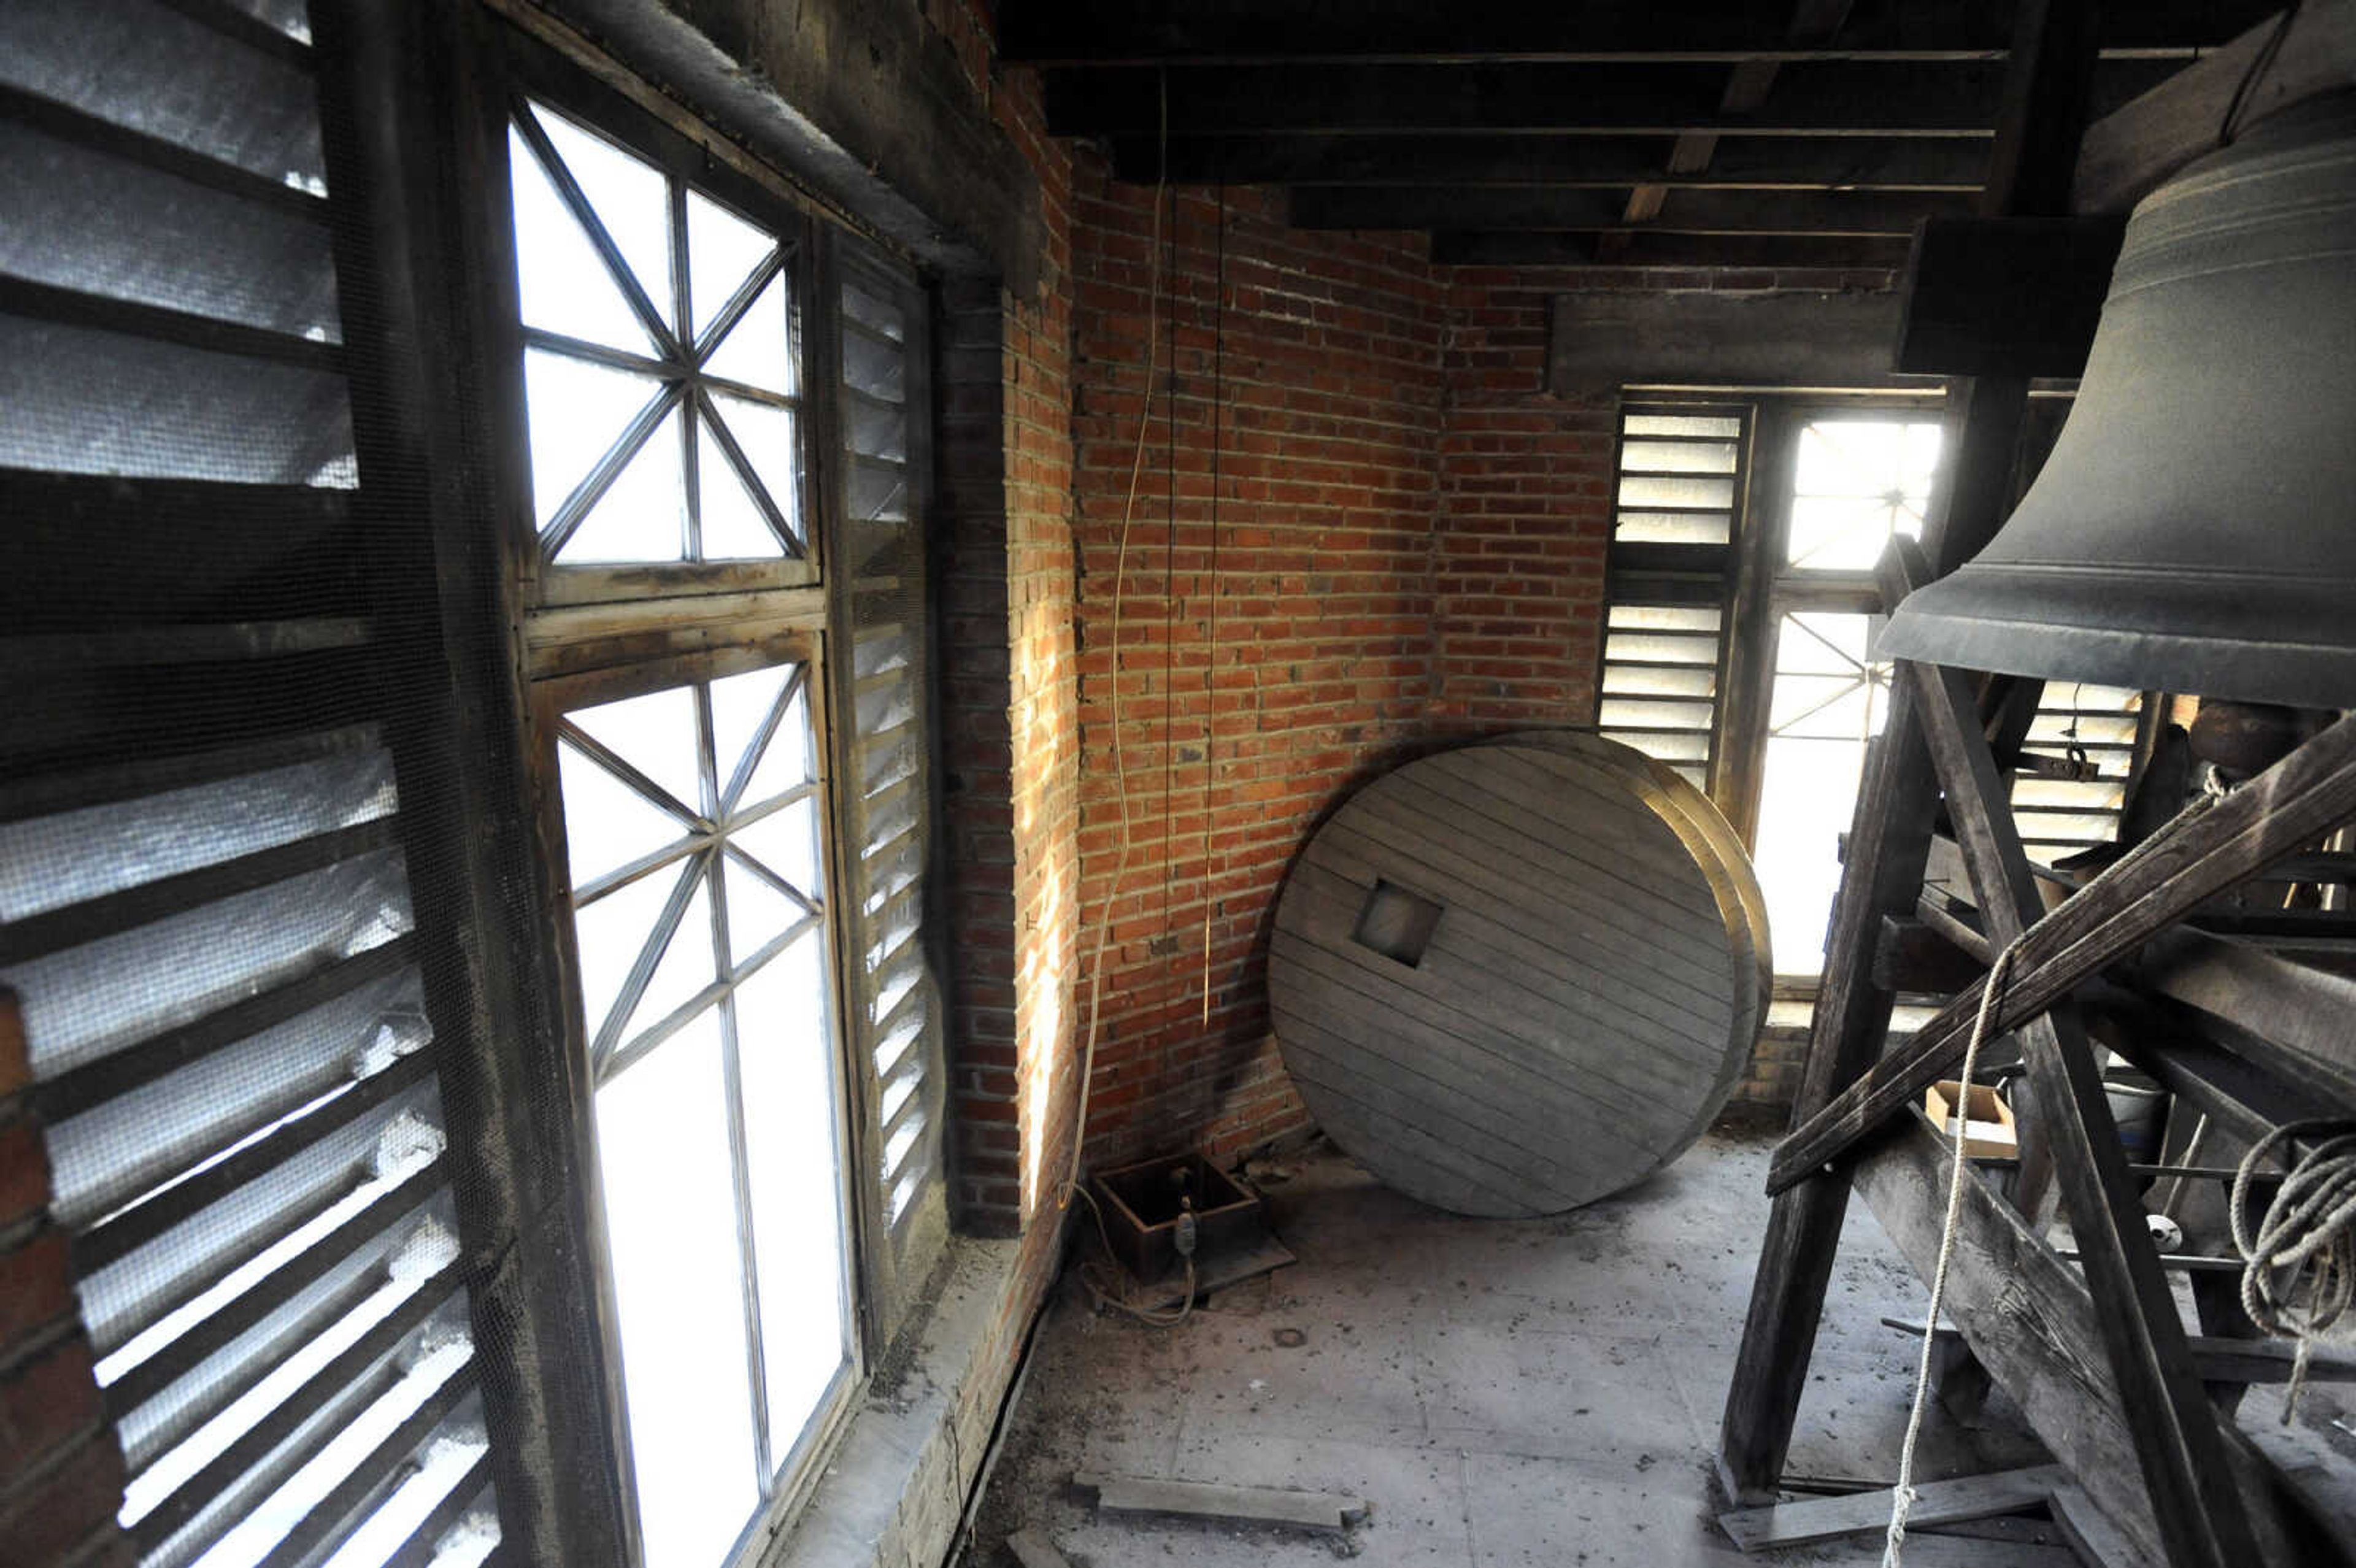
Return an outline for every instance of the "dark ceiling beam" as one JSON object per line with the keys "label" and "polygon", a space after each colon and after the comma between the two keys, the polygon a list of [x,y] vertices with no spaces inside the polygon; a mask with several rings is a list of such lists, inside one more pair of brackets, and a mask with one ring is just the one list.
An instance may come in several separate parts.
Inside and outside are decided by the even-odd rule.
{"label": "dark ceiling beam", "polygon": [[[1291,226],[1307,229],[1555,230],[1627,230],[1622,194],[1607,191],[1437,187],[1294,187],[1290,196]],[[1975,197],[1961,194],[1795,193],[1682,189],[1668,193],[1657,214],[1642,226],[1643,230],[1699,234],[1804,234],[1907,238],[1923,218],[1962,218],[1975,211]]]}
{"label": "dark ceiling beam", "polygon": [[1628,235],[1626,243],[1607,263],[1601,254],[1598,233],[1440,231],[1432,236],[1430,258],[1436,263],[1515,267],[1613,265],[1780,269],[1823,268],[1866,272],[1891,272],[1904,265],[1909,241],[1899,240],[1804,235],[1706,236],[1638,231]]}
{"label": "dark ceiling beam", "polygon": [[[1764,105],[1781,66],[1775,59],[1750,59],[1734,66],[1719,103],[1721,115],[1748,114]],[[1835,37],[1850,16],[1854,0],[1798,0],[1786,32],[1786,41],[1795,45],[1819,44]],[[1715,133],[1697,132],[1677,136],[1669,154],[1668,167],[1673,174],[1688,176],[1709,167],[1720,140]],[[1623,217],[1629,224],[1649,222],[1659,215],[1668,187],[1657,182],[1637,186],[1627,197]]]}
{"label": "dark ceiling beam", "polygon": [[[1796,47],[1787,34],[1789,13],[1758,0],[1586,0],[1560,5],[1513,0],[999,0],[999,51],[1009,62],[1047,65],[1333,63],[1531,61],[1558,63],[1824,58],[1827,53],[1922,59],[1998,59],[2009,48],[2013,6],[2009,0],[1869,0],[1843,27],[1820,43]],[[2135,0],[2105,7],[2101,38],[2107,58],[2175,58],[2222,44],[2280,7],[2281,0]]]}
{"label": "dark ceiling beam", "polygon": [[[1982,186],[1989,155],[1987,141],[1915,138],[1880,142],[1831,137],[1730,139],[1719,147],[1708,169],[1691,175],[1672,175],[1665,165],[1665,143],[1658,138],[1467,135],[1422,139],[1314,135],[1176,139],[1167,148],[1167,176],[1178,184],[1461,185],[1621,189],[1645,183],[1710,188],[1971,191]],[[1135,183],[1152,183],[1162,165],[1161,151],[1152,136],[1116,138],[1111,146],[1114,178]]]}
{"label": "dark ceiling beam", "polygon": [[[1751,114],[1725,115],[1719,111],[1726,72],[1718,66],[1499,65],[1465,68],[1428,66],[1256,67],[1163,72],[1151,68],[1049,71],[1044,83],[1048,126],[1052,134],[1157,136],[1165,90],[1170,136],[1348,133],[1380,135],[1474,133],[1670,135],[1703,130],[1727,135],[1988,136],[2002,91],[2002,66],[1838,63],[1784,66],[1771,103]],[[2123,103],[2174,71],[2172,62],[2121,61],[2104,65],[2095,90],[2102,104]]]}

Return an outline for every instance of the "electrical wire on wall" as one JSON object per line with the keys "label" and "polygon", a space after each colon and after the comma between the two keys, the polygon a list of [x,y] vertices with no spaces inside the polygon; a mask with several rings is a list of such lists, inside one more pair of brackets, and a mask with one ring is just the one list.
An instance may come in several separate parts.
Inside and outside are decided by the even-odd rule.
{"label": "electrical wire on wall", "polygon": [[[1163,205],[1167,195],[1168,95],[1166,71],[1160,78],[1160,155],[1152,200],[1153,228],[1150,256],[1146,360],[1137,434],[1117,545],[1109,637],[1111,764],[1119,816],[1117,855],[1091,949],[1089,985],[1078,1100],[1076,1109],[1069,1166],[1056,1203],[1060,1212],[1076,1194],[1088,1204],[1108,1256],[1111,1251],[1101,1210],[1080,1180],[1095,1061],[1100,1032],[1103,973],[1112,917],[1131,858],[1132,814],[1122,741],[1123,710],[1120,662],[1128,559],[1145,453],[1159,355],[1164,252]],[[1183,1322],[1194,1302],[1195,1273],[1189,1229],[1184,1295],[1174,1313],[1140,1308],[1098,1287],[1083,1269],[1082,1277],[1098,1301],[1157,1327]],[[1166,481],[1173,508],[1166,525],[1174,533],[1174,467]],[[1164,736],[1167,742],[1171,715],[1164,685]],[[1174,387],[1169,434],[1174,449]],[[1165,621],[1171,584],[1164,581]]]}
{"label": "electrical wire on wall", "polygon": [[1214,995],[1213,926],[1217,905],[1211,860],[1213,767],[1217,714],[1216,687],[1218,653],[1220,573],[1219,513],[1224,397],[1224,339],[1226,227],[1225,186],[1216,187],[1213,316],[1214,325],[1211,406],[1211,474],[1207,567],[1209,592],[1202,784],[1201,792],[1204,901],[1201,977],[1203,1028],[1209,1027]]}

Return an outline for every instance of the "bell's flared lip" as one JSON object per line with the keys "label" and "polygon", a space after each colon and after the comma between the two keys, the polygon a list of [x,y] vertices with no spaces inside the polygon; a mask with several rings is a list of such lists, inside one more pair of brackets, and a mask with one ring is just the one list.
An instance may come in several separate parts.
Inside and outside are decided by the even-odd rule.
{"label": "bell's flared lip", "polygon": [[2077,567],[2057,571],[1995,563],[1967,567],[1910,595],[1890,617],[1873,648],[1876,658],[1906,658],[1990,672],[2308,708],[2341,709],[2356,704],[2356,617],[2347,613],[2346,587],[2333,581],[2268,573],[2230,574],[2131,571],[2107,574]]}

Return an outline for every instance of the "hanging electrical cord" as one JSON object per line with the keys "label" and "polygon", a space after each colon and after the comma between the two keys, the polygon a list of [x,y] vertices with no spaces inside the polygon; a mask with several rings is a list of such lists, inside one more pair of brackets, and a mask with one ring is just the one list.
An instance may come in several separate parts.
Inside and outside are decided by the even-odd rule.
{"label": "hanging electrical cord", "polygon": [[[1061,1212],[1076,1193],[1096,1214],[1099,1235],[1110,1252],[1100,1209],[1079,1183],[1095,1061],[1099,1036],[1102,978],[1112,912],[1130,863],[1131,807],[1122,749],[1122,704],[1119,660],[1129,549],[1144,457],[1158,357],[1163,200],[1167,190],[1167,73],[1161,83],[1161,162],[1153,194],[1153,237],[1151,251],[1146,364],[1137,435],[1118,541],[1109,637],[1111,763],[1119,813],[1119,848],[1091,951],[1089,989],[1079,1088],[1068,1168],[1056,1203]],[[1190,1255],[1188,1282],[1191,1305],[1193,1275]]]}
{"label": "hanging electrical cord", "polygon": [[2019,943],[2018,938],[1998,953],[1987,975],[1959,1076],[1950,1179],[1944,1227],[1926,1314],[1917,1382],[1901,1446],[1882,1568],[1900,1568],[1906,1522],[1916,1496],[1912,1482],[1914,1455],[1930,1387],[1940,1312],[1958,1232],[1964,1185],[1969,1178],[1966,1155],[1971,1089],[1978,1055],[1988,1032]]}
{"label": "hanging electrical cord", "polygon": [[1213,763],[1217,715],[1216,688],[1219,622],[1219,510],[1223,422],[1226,213],[1224,183],[1216,190],[1211,428],[1212,432],[1208,568],[1210,598],[1208,611],[1205,731],[1201,798],[1205,895],[1201,979],[1203,1028],[1209,1026],[1213,999],[1213,924],[1216,903],[1211,870]]}
{"label": "hanging electrical cord", "polygon": [[[2296,1353],[2281,1420],[2289,1424],[2304,1388],[2312,1348],[2356,1303],[2356,1126],[2345,1122],[2307,1121],[2279,1125],[2254,1144],[2240,1162],[2230,1195],[2229,1218],[2233,1241],[2244,1261],[2240,1296],[2244,1310],[2261,1332],[2295,1340]],[[2290,1168],[2256,1227],[2250,1224],[2250,1191],[2263,1165],[2281,1149]],[[2292,1305],[2302,1275],[2309,1279],[2304,1308]],[[2305,1154],[2290,1159],[2296,1139],[2315,1139]]]}

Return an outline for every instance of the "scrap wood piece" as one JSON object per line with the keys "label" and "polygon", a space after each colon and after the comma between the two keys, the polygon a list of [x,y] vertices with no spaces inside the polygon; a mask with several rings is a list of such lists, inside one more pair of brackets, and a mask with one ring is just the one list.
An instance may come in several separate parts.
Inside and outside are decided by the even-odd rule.
{"label": "scrap wood piece", "polygon": [[[1718,1518],[1722,1530],[1746,1553],[1822,1542],[1887,1530],[1891,1511],[1891,1490],[1884,1489],[1728,1511]],[[1918,1487],[1909,1520],[1910,1528],[1987,1517],[2045,1505],[2056,1488],[2071,1485],[2070,1474],[2060,1466],[2049,1465],[1951,1480],[1926,1482]]]}
{"label": "scrap wood piece", "polygon": [[1071,1564],[1042,1530],[1035,1527],[1027,1527],[1008,1536],[1006,1543],[1021,1568],[1071,1568]]}
{"label": "scrap wood piece", "polygon": [[1355,1498],[1288,1489],[1211,1484],[1078,1473],[1074,1476],[1074,1486],[1097,1491],[1099,1511],[1166,1514],[1341,1531],[1366,1511],[1366,1502]]}

